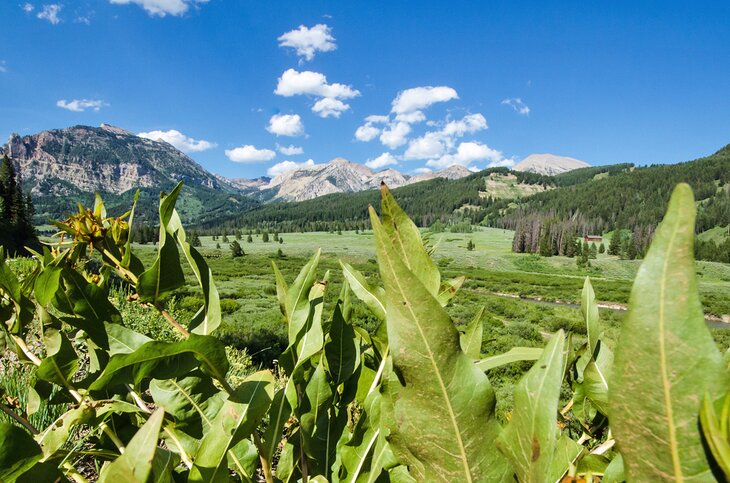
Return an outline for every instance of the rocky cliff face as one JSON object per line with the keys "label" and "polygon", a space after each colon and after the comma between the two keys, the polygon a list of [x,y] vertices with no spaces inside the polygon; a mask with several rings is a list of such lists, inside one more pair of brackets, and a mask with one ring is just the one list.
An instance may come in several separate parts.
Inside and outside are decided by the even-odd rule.
{"label": "rocky cliff face", "polygon": [[215,189],[232,189],[229,185],[223,183],[186,155],[165,142],[144,139],[122,129],[107,125],[98,128],[82,126],[46,131],[26,136],[13,135],[0,151],[18,161],[25,184],[30,185],[33,195],[65,195],[71,191],[92,192],[96,191],[119,194],[138,187],[163,187],[181,180],[189,184]]}
{"label": "rocky cliff face", "polygon": [[548,154],[534,154],[527,157],[519,163],[513,169],[516,171],[531,172],[544,175],[553,176],[569,171],[590,166],[588,163],[573,158]]}

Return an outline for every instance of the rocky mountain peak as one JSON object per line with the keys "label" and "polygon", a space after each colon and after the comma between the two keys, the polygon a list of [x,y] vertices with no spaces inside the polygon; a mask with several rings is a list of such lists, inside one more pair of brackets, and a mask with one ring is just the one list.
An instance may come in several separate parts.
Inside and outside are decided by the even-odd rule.
{"label": "rocky mountain peak", "polygon": [[574,158],[561,156],[550,154],[532,154],[525,158],[513,168],[516,171],[531,172],[550,176],[554,176],[569,171],[590,166],[588,163]]}

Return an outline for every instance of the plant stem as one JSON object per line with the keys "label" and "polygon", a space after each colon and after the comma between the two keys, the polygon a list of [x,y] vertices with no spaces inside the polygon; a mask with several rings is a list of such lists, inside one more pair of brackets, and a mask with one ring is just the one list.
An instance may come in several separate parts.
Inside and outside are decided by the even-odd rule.
{"label": "plant stem", "polygon": [[39,434],[39,431],[33,426],[24,418],[7,406],[1,403],[0,404],[0,408],[3,412],[16,421],[28,430],[34,435]]}
{"label": "plant stem", "polygon": [[[23,339],[16,335],[11,335],[12,338],[15,343],[22,351],[28,359],[32,361],[35,366],[40,366],[41,360],[32,353]],[[117,436],[114,432],[106,423],[102,423],[100,427],[114,443],[122,454],[125,448],[124,444]],[[78,392],[69,385],[67,385],[67,389],[73,398],[80,403],[83,398]]]}
{"label": "plant stem", "polygon": [[188,338],[190,334],[185,327],[184,327],[173,317],[165,310],[159,302],[156,302],[154,305],[158,311],[172,326],[186,338]]}
{"label": "plant stem", "polygon": [[115,269],[125,276],[132,284],[137,285],[138,279],[134,273],[124,267],[118,259],[106,249],[104,248],[97,247],[100,251],[116,265]]}
{"label": "plant stem", "polygon": [[255,445],[259,453],[259,457],[261,462],[262,468],[266,482],[267,483],[272,483],[274,482],[271,465],[267,458],[264,455],[264,449],[260,437],[256,431],[254,431],[253,436]]}

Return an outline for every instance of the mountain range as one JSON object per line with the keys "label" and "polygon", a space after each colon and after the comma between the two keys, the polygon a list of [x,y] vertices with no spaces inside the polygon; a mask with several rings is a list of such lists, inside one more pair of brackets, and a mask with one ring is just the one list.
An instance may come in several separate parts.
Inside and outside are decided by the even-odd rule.
{"label": "mountain range", "polygon": [[[6,145],[0,147],[0,154],[7,154],[18,163],[24,186],[34,197],[38,222],[61,217],[73,209],[77,200],[89,203],[94,192],[101,192],[111,207],[129,205],[136,189],[141,189],[139,214],[154,220],[156,199],[160,190],[170,190],[180,179],[187,185],[179,208],[184,218],[204,221],[237,214],[271,201],[302,201],[336,193],[349,193],[375,189],[383,182],[394,188],[439,178],[452,180],[469,176],[472,172],[463,166],[454,165],[443,170],[410,176],[393,169],[375,171],[364,165],[338,157],[327,163],[306,166],[279,174],[272,178],[264,177],[253,179],[228,178],[210,173],[191,158],[165,141],[143,138],[119,127],[103,124],[99,127],[79,126],[43,131],[33,135],[12,135]],[[556,157],[553,170],[569,169],[569,164]],[[541,172],[550,162],[526,167],[526,171]]]}

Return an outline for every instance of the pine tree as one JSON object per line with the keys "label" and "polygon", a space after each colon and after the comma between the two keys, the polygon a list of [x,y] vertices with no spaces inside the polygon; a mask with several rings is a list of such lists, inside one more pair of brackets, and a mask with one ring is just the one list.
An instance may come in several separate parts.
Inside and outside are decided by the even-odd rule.
{"label": "pine tree", "polygon": [[26,246],[37,250],[41,247],[32,220],[34,210],[31,198],[23,195],[22,187],[13,162],[5,155],[0,166],[0,245],[4,246],[8,254],[27,254]]}
{"label": "pine tree", "polygon": [[253,239],[250,233],[249,233],[247,237],[247,243],[252,243],[253,241]]}
{"label": "pine tree", "polygon": [[241,246],[236,239],[230,244],[230,248],[233,259],[234,258],[243,256],[245,254]]}
{"label": "pine tree", "polygon": [[606,248],[605,247],[604,243],[601,243],[599,247],[598,253],[599,252],[601,254],[605,253]]}
{"label": "pine tree", "polygon": [[475,245],[472,240],[469,240],[466,246],[467,250],[469,251],[473,251],[475,247]]}
{"label": "pine tree", "polygon": [[262,241],[265,242],[269,242],[269,236],[267,231],[264,231],[262,235]]}
{"label": "pine tree", "polygon": [[621,247],[621,230],[618,226],[614,229],[609,245],[608,250],[608,254],[616,256],[616,255],[620,255]]}

